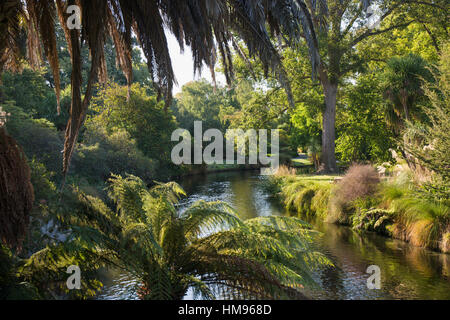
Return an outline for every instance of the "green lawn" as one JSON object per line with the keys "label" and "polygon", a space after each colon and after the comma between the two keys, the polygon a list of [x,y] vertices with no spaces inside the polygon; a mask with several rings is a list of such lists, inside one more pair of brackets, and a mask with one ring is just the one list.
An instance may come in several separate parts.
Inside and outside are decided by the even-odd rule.
{"label": "green lawn", "polygon": [[338,178],[342,177],[338,175],[300,175],[296,177],[298,178],[296,179],[308,181],[322,182],[329,181],[333,181],[337,178]]}
{"label": "green lawn", "polygon": [[[302,154],[303,157],[301,158],[292,159],[292,163],[295,167],[299,167],[312,166],[313,164],[306,156],[306,154]],[[306,158],[303,158],[304,157]]]}

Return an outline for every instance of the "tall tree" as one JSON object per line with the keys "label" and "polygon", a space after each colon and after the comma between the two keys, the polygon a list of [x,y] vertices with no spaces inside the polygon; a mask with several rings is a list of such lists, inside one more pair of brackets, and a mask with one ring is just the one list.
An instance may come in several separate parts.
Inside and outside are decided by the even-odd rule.
{"label": "tall tree", "polygon": [[[292,19],[294,2],[290,0],[282,1],[268,1],[256,0],[250,1],[228,0],[205,1],[191,0],[186,1],[160,0],[145,1],[141,0],[48,0],[36,1],[6,0],[1,3],[1,40],[0,44],[1,70],[5,66],[12,66],[19,60],[9,58],[9,64],[5,57],[15,57],[10,54],[19,52],[16,36],[20,30],[20,18],[24,18],[29,40],[36,44],[41,40],[48,60],[54,71],[54,78],[59,79],[58,58],[55,33],[55,20],[57,15],[63,28],[68,45],[73,69],[71,77],[72,103],[70,110],[70,117],[66,130],[63,172],[67,173],[78,135],[86,115],[95,81],[105,79],[105,60],[104,47],[107,33],[113,39],[121,67],[126,75],[128,83],[132,82],[131,43],[133,31],[137,36],[139,43],[142,48],[159,97],[165,97],[167,106],[170,105],[172,87],[175,79],[172,67],[166,35],[167,30],[174,34],[181,47],[190,46],[192,50],[195,69],[200,70],[204,63],[213,69],[216,59],[216,47],[220,53],[226,67],[227,78],[231,80],[232,72],[229,43],[233,31],[248,45],[251,54],[259,56],[266,67],[274,71],[288,89],[288,84],[277,52],[271,44],[266,26],[266,22],[273,30],[289,30],[293,32],[299,28],[297,19]],[[84,43],[90,48],[91,66],[85,93],[83,99],[81,94],[82,78],[82,64],[81,53]],[[82,24],[80,29],[69,28],[68,22],[73,12],[67,10],[73,5],[78,5],[82,14]],[[34,61],[42,54],[28,49],[28,58]],[[28,47],[40,51],[40,45]],[[59,93],[59,81],[55,81]]]}
{"label": "tall tree", "polygon": [[[266,70],[271,69],[285,87],[292,106],[293,101],[286,75],[281,63],[281,58],[271,42],[267,25],[274,35],[283,35],[290,45],[304,37],[308,45],[314,74],[318,75],[323,87],[327,106],[324,115],[323,144],[325,171],[337,171],[334,151],[336,100],[339,80],[356,65],[352,53],[356,45],[369,36],[386,32],[413,22],[407,21],[400,15],[399,21],[391,24],[383,30],[374,31],[366,28],[361,31],[355,30],[372,1],[330,0],[268,0],[190,0],[184,1],[158,0],[45,0],[39,1],[4,0],[1,5],[0,67],[13,66],[17,61],[11,53],[18,53],[17,34],[20,29],[20,16],[26,23],[29,42],[28,58],[33,61],[41,55],[30,49],[40,49],[40,37],[47,58],[53,70],[58,95],[59,70],[55,31],[55,11],[61,22],[69,48],[73,69],[71,77],[72,89],[72,102],[69,121],[66,130],[63,172],[67,173],[77,138],[88,108],[94,84],[97,79],[104,80],[106,75],[104,47],[107,33],[114,41],[120,64],[130,85],[132,79],[131,42],[133,31],[137,36],[145,56],[159,96],[166,98],[166,104],[170,105],[172,86],[175,81],[165,31],[169,31],[174,34],[182,48],[188,44],[192,49],[195,69],[200,70],[204,63],[214,69],[217,48],[224,63],[224,69],[229,82],[233,74],[231,60],[230,39],[235,35],[242,39],[249,49],[250,55],[258,55]],[[375,0],[384,11],[381,20],[391,17],[395,11],[413,3],[428,4],[423,1]],[[91,66],[84,99],[81,94],[82,74],[81,49],[85,42],[89,48],[91,55]],[[67,23],[72,14],[67,8],[72,5],[79,5],[83,17],[81,29],[69,28]],[[446,8],[446,0],[440,0],[429,4],[440,8],[439,2]],[[343,61],[350,63],[342,66]]]}
{"label": "tall tree", "polygon": [[[349,1],[327,0],[317,1],[307,0],[301,7],[302,11],[308,16],[308,24],[304,29],[304,36],[310,52],[313,72],[318,78],[323,88],[326,106],[323,115],[322,156],[324,171],[329,172],[337,172],[335,149],[335,129],[336,107],[339,85],[343,78],[351,72],[357,71],[362,62],[356,53],[356,48],[359,43],[370,37],[378,35],[419,22],[416,18],[407,15],[408,10],[412,7],[430,8],[436,10],[447,10],[446,1],[435,1],[431,3],[420,1],[398,1],[394,0],[376,1]],[[371,16],[379,22],[372,24],[367,21],[368,14],[367,10],[371,4],[377,7],[380,14]]]}

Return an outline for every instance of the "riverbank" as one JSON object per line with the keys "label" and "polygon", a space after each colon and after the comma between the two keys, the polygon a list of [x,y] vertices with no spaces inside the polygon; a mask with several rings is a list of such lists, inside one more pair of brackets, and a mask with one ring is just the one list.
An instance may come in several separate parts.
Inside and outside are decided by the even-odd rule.
{"label": "riverbank", "polygon": [[191,177],[199,175],[203,175],[220,173],[231,172],[239,172],[260,170],[263,167],[260,165],[252,165],[244,164],[246,165],[234,164],[223,164],[221,165],[215,164],[211,165],[202,165],[190,166],[188,170],[184,173],[180,175],[172,176],[170,177],[169,181],[174,180],[179,180],[184,178]]}
{"label": "riverbank", "polygon": [[[318,287],[304,292],[312,299],[353,300],[432,299],[450,299],[449,281],[450,277],[450,255],[437,253],[423,248],[413,246],[405,242],[381,236],[375,233],[360,233],[342,225],[325,223],[320,219],[307,219],[303,215],[301,218],[310,223],[315,231],[320,232],[316,243],[319,251],[331,259],[335,266],[318,270],[313,275]],[[259,175],[259,171],[244,171],[192,176],[179,181],[189,197],[180,200],[180,211],[199,200],[210,201],[224,201],[233,207],[243,219],[253,219],[257,217],[276,216],[284,216],[289,214],[278,202],[271,199],[263,184],[269,178]],[[104,289],[98,299],[139,299],[134,290],[134,278],[128,274],[113,272],[109,280],[104,282]],[[369,290],[366,284],[370,275],[365,272],[370,264],[380,266],[382,274],[381,290]],[[319,176],[310,179],[319,179],[330,184],[332,177]],[[184,299],[194,299],[193,295],[190,291]]]}
{"label": "riverbank", "polygon": [[350,226],[355,230],[364,231],[370,231],[385,236],[405,241],[413,245],[445,253],[450,253],[450,210],[447,204],[419,197],[411,183],[404,177],[385,179],[374,184],[372,189],[362,196],[358,196],[358,192],[364,191],[365,186],[360,181],[356,182],[337,176],[321,176],[305,175],[297,176],[290,175],[272,177],[266,181],[266,189],[292,213],[316,217],[325,222]]}

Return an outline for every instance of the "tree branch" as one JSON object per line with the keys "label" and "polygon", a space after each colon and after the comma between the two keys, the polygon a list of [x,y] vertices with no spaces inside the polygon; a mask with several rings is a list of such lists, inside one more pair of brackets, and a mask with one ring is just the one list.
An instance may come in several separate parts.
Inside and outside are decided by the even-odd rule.
{"label": "tree branch", "polygon": [[363,10],[363,7],[361,3],[358,9],[357,13],[352,19],[349,23],[347,27],[341,35],[341,39],[345,37],[348,33],[352,27],[353,25],[361,14]]}
{"label": "tree branch", "polygon": [[416,21],[415,19],[405,23],[401,24],[392,26],[383,30],[379,30],[374,32],[366,32],[360,36],[355,39],[351,44],[351,46],[353,46],[360,42],[368,37],[385,33],[386,32],[396,29],[409,26],[412,23]]}
{"label": "tree branch", "polygon": [[431,31],[426,25],[425,23],[419,20],[418,20],[422,25],[430,37],[432,41],[433,45],[435,48],[438,54],[440,54],[440,49],[437,40],[435,36]]}
{"label": "tree branch", "polygon": [[405,2],[407,3],[420,4],[434,7],[442,10],[446,10],[446,8],[441,6],[434,3],[427,2],[421,1],[416,1],[406,0]]}

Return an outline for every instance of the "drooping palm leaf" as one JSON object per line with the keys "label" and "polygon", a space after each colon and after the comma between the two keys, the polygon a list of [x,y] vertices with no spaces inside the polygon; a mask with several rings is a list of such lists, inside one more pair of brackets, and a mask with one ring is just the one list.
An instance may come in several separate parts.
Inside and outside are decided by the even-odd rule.
{"label": "drooping palm leaf", "polygon": [[[36,31],[39,31],[40,37],[42,41],[45,54],[53,72],[53,76],[55,83],[55,89],[57,100],[57,111],[60,115],[60,85],[59,62],[56,41],[55,25],[56,11],[55,3],[52,1],[42,1],[26,0],[27,10],[33,22],[28,22],[34,24]],[[29,48],[30,54],[33,56],[40,56],[40,50],[39,39],[34,39],[32,43],[34,46]],[[31,35],[33,34],[35,28],[29,28]],[[36,36],[29,36],[29,40],[37,37]],[[36,50],[38,52],[31,53]]]}
{"label": "drooping palm leaf", "polygon": [[[63,173],[67,174],[79,131],[83,123],[91,97],[93,84],[98,79],[103,82],[106,75],[103,47],[107,33],[111,36],[115,45],[119,64],[125,74],[128,84],[132,82],[131,47],[132,30],[136,34],[145,55],[149,69],[159,96],[166,99],[166,106],[170,105],[172,88],[175,81],[166,35],[167,30],[173,34],[182,48],[186,45],[191,47],[195,71],[199,71],[205,63],[213,71],[217,48],[223,61],[227,81],[231,81],[233,74],[231,55],[231,46],[233,37],[238,37],[247,45],[250,56],[259,56],[266,70],[272,70],[286,90],[290,104],[294,103],[287,76],[282,66],[282,59],[272,44],[269,30],[275,35],[282,33],[291,45],[304,38],[309,48],[314,76],[320,64],[319,47],[313,17],[326,18],[328,14],[328,1],[278,0],[87,0],[44,0],[36,1],[4,0],[0,6],[0,71],[6,64],[10,67],[17,66],[17,44],[15,39],[20,31],[20,16],[28,16],[32,18],[23,20],[28,24],[29,34],[34,40],[39,33],[47,58],[53,70],[57,97],[59,97],[59,73],[55,42],[54,25],[55,7],[69,47],[73,69],[71,82],[72,88],[72,101],[65,139]],[[83,102],[81,96],[81,46],[84,40],[89,47],[92,59],[91,69],[88,78],[88,82]],[[67,12],[68,5],[79,5],[82,13],[82,30],[68,30],[67,23],[69,16]],[[370,0],[363,0],[362,5],[365,10],[370,5]],[[37,55],[31,55],[32,59],[37,59]]]}

